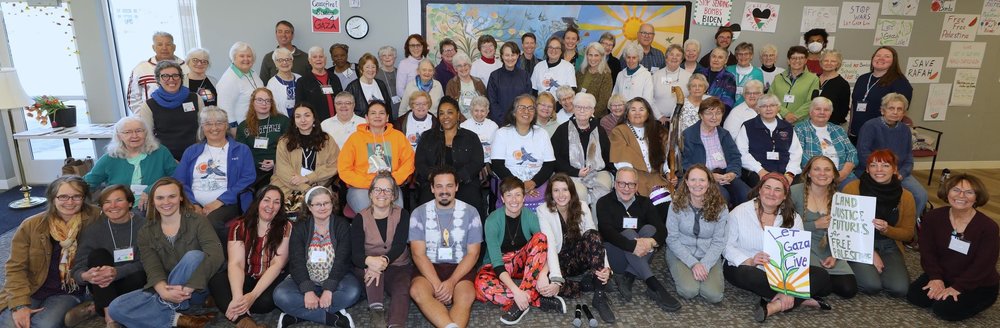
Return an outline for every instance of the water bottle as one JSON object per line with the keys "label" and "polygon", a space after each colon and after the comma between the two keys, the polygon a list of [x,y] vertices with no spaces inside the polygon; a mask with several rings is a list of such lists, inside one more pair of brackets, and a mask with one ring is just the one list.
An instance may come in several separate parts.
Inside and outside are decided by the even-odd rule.
{"label": "water bottle", "polygon": [[940,181],[942,184],[950,178],[950,175],[951,171],[947,168],[946,168],[942,170],[941,180]]}

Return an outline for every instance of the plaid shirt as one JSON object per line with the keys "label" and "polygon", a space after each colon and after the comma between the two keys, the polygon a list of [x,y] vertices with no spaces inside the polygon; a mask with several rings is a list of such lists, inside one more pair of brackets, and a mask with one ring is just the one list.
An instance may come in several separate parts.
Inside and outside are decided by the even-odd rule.
{"label": "plaid shirt", "polygon": [[[725,152],[722,148],[718,133],[718,129],[713,129],[713,131],[707,134],[703,132],[700,132],[702,142],[705,148],[706,160],[706,167],[711,170],[716,168],[727,169],[727,163],[725,159]],[[712,154],[718,154],[722,156],[721,158],[717,159]]]}
{"label": "plaid shirt", "polygon": [[[821,140],[817,137],[816,130],[807,118],[795,125],[794,130],[801,144],[803,152],[801,162],[801,166],[805,166],[812,157],[823,154],[821,146]],[[837,152],[838,156],[838,161],[837,166],[841,168],[849,161],[857,167],[858,163],[857,154],[857,150],[850,141],[844,129],[837,125],[831,124],[827,124],[827,128],[832,140],[833,145]]]}

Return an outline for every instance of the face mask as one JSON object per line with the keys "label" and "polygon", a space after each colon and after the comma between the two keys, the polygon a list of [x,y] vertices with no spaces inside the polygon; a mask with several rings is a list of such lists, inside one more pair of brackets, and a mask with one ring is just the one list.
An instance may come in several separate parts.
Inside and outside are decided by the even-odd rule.
{"label": "face mask", "polygon": [[814,53],[819,53],[823,48],[823,44],[819,42],[813,42],[808,44],[808,48],[809,52]]}

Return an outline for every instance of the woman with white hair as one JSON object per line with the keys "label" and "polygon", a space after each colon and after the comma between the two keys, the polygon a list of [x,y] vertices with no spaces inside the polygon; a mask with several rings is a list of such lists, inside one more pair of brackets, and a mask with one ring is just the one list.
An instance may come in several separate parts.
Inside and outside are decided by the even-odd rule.
{"label": "woman with white hair", "polygon": [[772,44],[765,44],[760,51],[761,70],[763,71],[764,83],[764,87],[763,92],[767,93],[774,78],[784,72],[786,70],[780,67],[776,67],[777,55],[777,47]]}
{"label": "woman with white hair", "polygon": [[200,48],[194,48],[187,53],[186,60],[189,71],[186,77],[187,81],[186,86],[200,97],[206,106],[217,106],[217,90],[211,77],[206,75],[206,71],[210,66],[209,53],[206,49]]}
{"label": "woman with white hair", "polygon": [[451,65],[455,68],[457,75],[448,82],[445,88],[445,94],[459,102],[461,114],[467,119],[472,117],[471,110],[472,100],[479,96],[485,96],[486,92],[485,82],[477,77],[471,75],[471,59],[464,53],[458,53],[452,57]]}
{"label": "woman with white hair", "polygon": [[297,81],[302,75],[292,72],[293,64],[292,52],[287,49],[279,47],[273,52],[271,58],[278,70],[277,74],[267,81],[267,87],[274,94],[273,102],[276,108],[290,117],[294,109],[296,94]]}
{"label": "woman with white hair", "polygon": [[648,69],[640,64],[643,57],[643,50],[641,46],[636,43],[626,45],[623,51],[623,57],[625,60],[624,70],[620,72],[616,78],[614,86],[613,93],[620,94],[626,99],[632,99],[636,97],[640,97],[651,103],[654,101],[653,94],[653,83],[652,76]]}
{"label": "woman with white hair", "polygon": [[92,169],[83,178],[91,188],[95,190],[104,185],[112,185],[119,184],[129,186],[136,195],[141,194],[140,200],[136,205],[145,208],[148,187],[161,177],[173,175],[177,164],[167,148],[162,146],[153,135],[152,130],[148,128],[143,120],[135,116],[121,118],[114,126],[114,133],[106,148],[106,153],[99,158]]}
{"label": "woman with white hair", "polygon": [[377,51],[378,61],[378,69],[375,78],[382,81],[389,87],[388,92],[391,98],[391,113],[398,113],[398,110],[401,97],[395,88],[397,76],[397,70],[395,66],[395,62],[397,57],[397,53],[394,47],[390,46],[383,46]]}
{"label": "woman with white hair", "polygon": [[828,121],[838,126],[847,122],[847,116],[850,112],[851,92],[851,88],[848,82],[839,73],[843,60],[842,54],[838,51],[833,49],[826,49],[820,55],[820,65],[823,71],[819,76],[819,95],[828,99],[832,102],[833,112]]}
{"label": "woman with white hair", "polygon": [[614,79],[605,57],[606,57],[605,47],[597,42],[593,42],[586,46],[584,53],[586,59],[582,61],[582,65],[576,75],[578,86],[581,93],[585,92],[591,94],[596,100],[594,117],[600,118],[607,114],[607,103],[612,91]]}
{"label": "woman with white hair", "polygon": [[[572,178],[579,198],[587,204],[595,204],[598,199],[611,191],[612,177],[610,172],[613,168],[610,158],[611,141],[604,129],[600,128],[597,119],[593,117],[596,101],[593,95],[581,92],[576,94],[573,99],[574,109],[574,118],[562,124],[556,129],[551,138],[552,145],[556,158],[569,160],[556,161],[555,172],[565,173]],[[601,57],[601,63],[605,63]]]}
{"label": "woman with white hair", "polygon": [[198,111],[205,107],[201,99],[187,88],[182,85],[183,71],[180,65],[171,61],[161,61],[154,70],[154,75],[159,86],[140,107],[137,112],[137,116],[143,120],[152,133],[171,153],[175,159],[179,159],[186,148],[196,142]]}
{"label": "woman with white hair", "polygon": [[654,107],[654,114],[661,124],[666,124],[671,119],[678,100],[675,96],[672,90],[673,87],[679,87],[685,96],[689,93],[687,84],[693,74],[681,67],[681,64],[684,59],[684,52],[680,45],[672,44],[666,50],[666,66],[652,74],[653,99],[651,101]]}
{"label": "woman with white hair", "polygon": [[726,106],[726,114],[728,114],[734,106],[735,102],[736,86],[736,76],[725,69],[728,56],[728,50],[721,48],[715,48],[708,54],[710,66],[702,68],[699,72],[706,77],[708,84],[707,94],[713,96],[720,98]]}
{"label": "woman with white hair", "polygon": [[196,213],[206,216],[211,222],[220,240],[225,239],[227,230],[226,223],[230,220],[236,218],[247,209],[252,200],[252,191],[248,188],[256,181],[256,170],[253,155],[248,146],[235,141],[227,132],[227,112],[217,107],[207,107],[199,113],[200,129],[197,134],[199,142],[189,147],[184,153],[173,176],[183,184],[184,198],[190,200],[194,207]]}
{"label": "woman with white hair", "polygon": [[680,66],[682,68],[690,74],[693,74],[701,70],[702,66],[700,65],[698,56],[700,55],[701,49],[701,45],[699,41],[692,38],[683,42],[683,61]]}
{"label": "woman with white hair", "polygon": [[260,79],[257,73],[253,71],[253,65],[256,59],[253,50],[248,43],[239,40],[230,48],[229,55],[232,63],[219,80],[218,87],[218,106],[229,113],[228,122],[231,130],[229,134],[234,134],[236,126],[244,120],[240,114],[244,108],[250,108],[251,95],[254,90],[265,85]]}
{"label": "woman with white hair", "polygon": [[[438,81],[434,80],[434,66],[429,59],[424,58],[417,65],[417,76],[406,83],[406,87],[403,93],[402,102],[400,106],[400,116],[410,110],[411,96],[418,91],[422,91],[426,93],[430,96],[431,103],[429,108],[432,113],[436,114],[438,102],[444,94],[443,87]],[[390,118],[395,120],[395,117]]]}
{"label": "woman with white hair", "polygon": [[805,167],[813,156],[825,156],[830,159],[839,173],[837,181],[834,181],[835,185],[839,184],[841,190],[849,182],[857,179],[853,171],[859,163],[855,146],[851,143],[845,130],[837,124],[829,124],[834,111],[832,102],[826,98],[821,96],[813,99],[810,104],[809,119],[795,124],[794,131],[802,146],[801,166]]}
{"label": "woman with white hair", "polygon": [[697,73],[690,77],[687,86],[689,93],[685,100],[680,114],[678,119],[680,119],[679,126],[680,132],[697,123],[699,119],[698,114],[701,102],[706,99],[711,98],[711,96],[706,94],[709,84],[704,75]]}
{"label": "woman with white hair", "polygon": [[758,114],[758,104],[759,100],[764,93],[764,82],[756,80],[750,80],[743,86],[743,96],[744,102],[734,108],[725,119],[723,127],[733,136],[735,136],[744,122],[757,116]]}
{"label": "woman with white hair", "polygon": [[296,103],[302,102],[306,102],[313,106],[316,110],[316,121],[321,122],[335,115],[336,114],[334,96],[344,90],[344,86],[340,83],[340,79],[333,73],[326,69],[326,55],[324,51],[321,47],[315,46],[310,48],[308,52],[311,69],[310,74],[305,75],[297,81],[296,95]]}
{"label": "woman with white hair", "polygon": [[787,181],[792,181],[795,176],[801,172],[801,165],[802,147],[794,131],[794,127],[786,121],[778,118],[779,102],[778,97],[772,94],[766,94],[758,102],[758,116],[745,122],[735,136],[735,140],[741,156],[742,171],[742,178],[748,186],[757,186],[763,177],[769,173],[776,173],[784,176]]}

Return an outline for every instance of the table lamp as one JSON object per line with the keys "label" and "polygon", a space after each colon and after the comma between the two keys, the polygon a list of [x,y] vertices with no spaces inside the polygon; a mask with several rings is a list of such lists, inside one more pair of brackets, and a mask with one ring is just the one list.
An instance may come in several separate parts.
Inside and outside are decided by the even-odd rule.
{"label": "table lamp", "polygon": [[25,197],[9,203],[9,207],[13,209],[22,209],[34,207],[45,203],[46,199],[42,197],[32,197],[30,193],[32,188],[27,183],[18,143],[13,137],[15,131],[13,111],[32,105],[34,102],[26,93],[22,87],[15,69],[6,67],[0,68],[0,110],[6,110],[8,114],[11,138],[12,138],[20,176],[21,186],[20,190]]}

